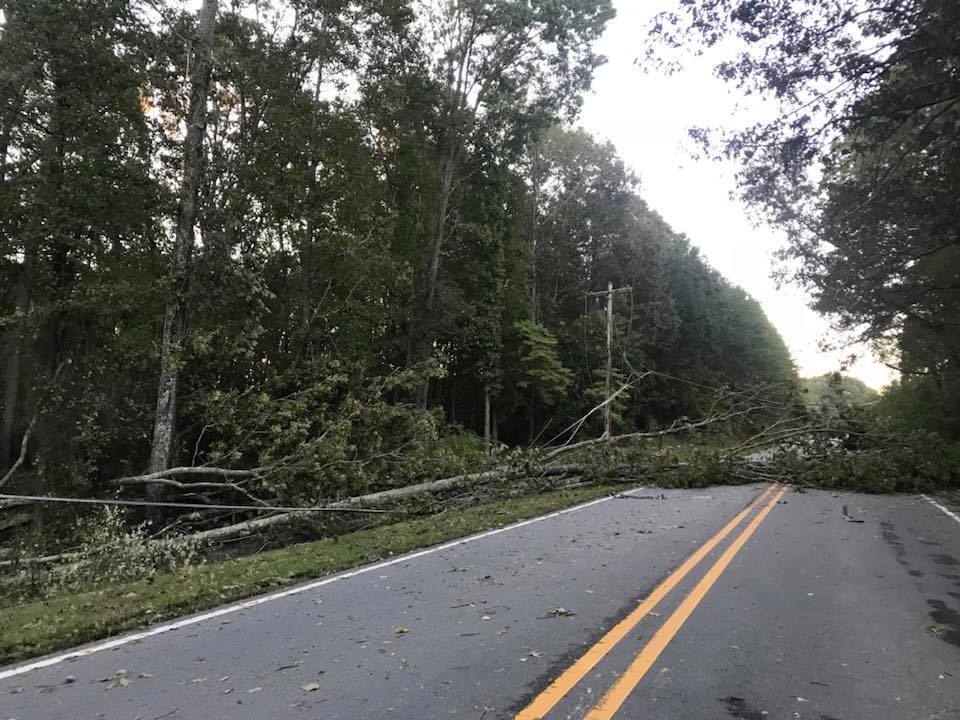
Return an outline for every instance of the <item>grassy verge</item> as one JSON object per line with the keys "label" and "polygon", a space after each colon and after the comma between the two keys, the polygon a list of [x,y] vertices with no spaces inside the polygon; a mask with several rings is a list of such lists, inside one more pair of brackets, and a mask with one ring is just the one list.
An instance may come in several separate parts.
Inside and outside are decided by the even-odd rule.
{"label": "grassy verge", "polygon": [[144,581],[113,584],[94,590],[58,596],[53,599],[0,609],[0,665],[26,659],[247,597],[274,588],[368,563],[584,502],[617,491],[613,486],[593,486],[501,501],[292,546],[227,561],[204,564]]}
{"label": "grassy verge", "polygon": [[960,513],[960,489],[952,489],[950,490],[944,490],[939,492],[934,495],[935,499],[952,511],[956,513]]}

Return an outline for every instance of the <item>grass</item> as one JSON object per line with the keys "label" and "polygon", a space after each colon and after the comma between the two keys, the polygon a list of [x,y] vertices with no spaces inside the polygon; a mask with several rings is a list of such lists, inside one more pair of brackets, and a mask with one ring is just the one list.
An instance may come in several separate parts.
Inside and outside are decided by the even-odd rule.
{"label": "grass", "polygon": [[206,563],[144,581],[120,583],[16,606],[3,607],[0,611],[0,664],[15,662],[103,638],[161,621],[248,597],[275,588],[379,560],[574,505],[615,492],[613,486],[591,486],[495,502],[296,545],[226,561]]}
{"label": "grass", "polygon": [[935,498],[945,506],[955,512],[960,513],[960,488],[943,490],[935,494]]}

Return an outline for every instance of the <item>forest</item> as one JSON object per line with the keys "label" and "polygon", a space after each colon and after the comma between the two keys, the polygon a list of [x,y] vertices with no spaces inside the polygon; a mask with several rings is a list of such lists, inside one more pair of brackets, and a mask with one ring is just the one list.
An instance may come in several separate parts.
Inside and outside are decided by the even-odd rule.
{"label": "forest", "polygon": [[[122,516],[87,505],[4,500],[18,511],[0,529],[17,537],[10,559],[63,552],[92,517],[104,527],[166,537],[242,523],[279,509],[308,508],[523,463],[601,437],[608,407],[615,435],[655,437],[722,418],[740,438],[775,426],[770,443],[796,436],[818,411],[805,405],[791,355],[756,301],[721,276],[644,201],[642,181],[609,144],[577,128],[577,111],[603,58],[594,47],[614,13],[610,0],[441,1],[429,0],[8,0],[0,24],[0,493],[133,502]],[[693,131],[708,151],[741,161],[741,197],[770,223],[788,231],[783,277],[809,288],[818,309],[896,366],[903,376],[871,412],[881,435],[936,432],[939,449],[960,435],[960,240],[957,231],[960,160],[960,9],[946,0],[870,0],[862,14],[826,2],[689,2],[658,18],[640,64],[653,68],[736,35],[750,49],[717,68],[722,78],[801,110],[739,132]],[[852,427],[863,428],[860,403],[849,404]],[[855,40],[865,36],[880,46],[854,52]],[[609,379],[607,287],[612,295]]]}

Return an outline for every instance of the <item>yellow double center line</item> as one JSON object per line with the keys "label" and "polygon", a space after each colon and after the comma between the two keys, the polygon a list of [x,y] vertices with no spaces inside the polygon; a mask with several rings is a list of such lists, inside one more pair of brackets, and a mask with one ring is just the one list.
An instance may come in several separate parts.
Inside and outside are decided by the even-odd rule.
{"label": "yellow double center line", "polygon": [[[564,697],[678,584],[759,505],[776,489],[777,485],[771,485],[746,508],[737,515],[672,573],[634,610],[618,623],[526,707],[515,716],[515,720],[536,720],[543,717]],[[608,720],[617,711],[736,554],[787,490],[785,486],[774,494],[767,504],[732,543],[643,649],[630,666],[585,718],[585,720]]]}

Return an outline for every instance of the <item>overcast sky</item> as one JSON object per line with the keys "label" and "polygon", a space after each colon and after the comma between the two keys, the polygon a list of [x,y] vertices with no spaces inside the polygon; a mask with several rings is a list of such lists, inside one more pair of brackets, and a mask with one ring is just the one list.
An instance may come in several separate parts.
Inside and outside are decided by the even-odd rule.
{"label": "overcast sky", "polygon": [[[677,0],[615,0],[618,15],[610,24],[597,49],[608,57],[608,62],[596,72],[592,93],[586,100],[579,124],[596,136],[613,142],[622,158],[641,178],[641,195],[675,230],[685,233],[717,270],[757,299],[790,348],[802,376],[816,375],[835,370],[849,351],[821,352],[819,341],[830,338],[829,325],[808,307],[803,292],[793,287],[777,290],[771,277],[772,253],[783,243],[783,236],[772,228],[752,226],[742,206],[729,195],[734,186],[734,168],[728,164],[693,159],[686,129],[693,125],[716,126],[738,124],[763,114],[766,108],[748,105],[745,98],[737,96],[735,88],[713,77],[709,61],[691,62],[682,73],[670,76],[645,74],[633,61],[644,51],[646,21],[661,7],[673,6]],[[849,369],[848,373],[877,388],[889,382],[894,373],[868,355]]]}

